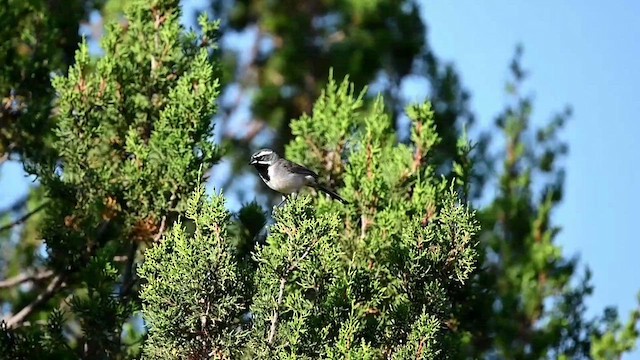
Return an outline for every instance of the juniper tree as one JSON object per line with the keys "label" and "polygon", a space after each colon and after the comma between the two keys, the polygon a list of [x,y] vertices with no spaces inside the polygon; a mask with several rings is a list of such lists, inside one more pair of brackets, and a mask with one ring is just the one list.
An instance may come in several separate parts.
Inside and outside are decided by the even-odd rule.
{"label": "juniper tree", "polygon": [[248,333],[242,329],[241,318],[246,311],[245,304],[247,296],[241,270],[234,256],[234,247],[227,229],[231,217],[224,207],[224,197],[218,195],[210,199],[206,198],[202,187],[191,196],[186,208],[185,220],[190,222],[191,228],[178,222],[159,244],[150,248],[145,255],[145,261],[139,270],[141,278],[146,282],[139,296],[144,302],[145,321],[149,329],[149,336],[145,344],[145,354],[150,358],[238,358]]}
{"label": "juniper tree", "polygon": [[532,125],[533,100],[521,91],[528,74],[522,66],[522,48],[518,47],[510,66],[510,75],[507,87],[510,101],[505,110],[497,116],[496,127],[505,140],[505,147],[496,157],[502,161],[496,198],[478,213],[481,226],[479,250],[481,269],[474,274],[472,284],[457,295],[466,301],[460,313],[462,331],[467,333],[463,354],[468,358],[534,359],[549,358],[553,359],[616,358],[630,350],[638,338],[637,326],[640,309],[633,312],[624,329],[614,310],[606,309],[603,317],[590,318],[585,315],[586,307],[585,301],[593,289],[588,268],[581,273],[577,259],[566,257],[556,239],[561,227],[553,222],[553,213],[563,195],[564,169],[561,162],[568,149],[559,132],[571,115],[570,109],[559,112],[544,126],[536,128]]}
{"label": "juniper tree", "polygon": [[[461,200],[449,179],[437,177],[428,162],[438,140],[429,103],[409,108],[408,114],[414,125],[411,144],[399,144],[380,98],[370,110],[363,108],[362,93],[356,95],[349,81],[331,81],[314,106],[313,113],[294,121],[291,128],[296,137],[286,153],[291,159],[313,164],[330,155],[336,168],[326,169],[327,181],[340,186],[350,205],[343,205],[320,196],[303,195],[274,210],[266,242],[255,244],[253,267],[242,267],[242,261],[232,262],[231,234],[224,231],[227,217],[219,195],[203,205],[199,201],[200,193],[196,193],[188,219],[195,223],[195,231],[189,235],[182,227],[169,234],[160,245],[150,250],[140,273],[147,282],[143,287],[144,317],[149,323],[149,340],[144,350],[150,357],[191,358],[206,354],[213,358],[239,357],[268,358],[439,358],[455,353],[455,345],[460,339],[447,326],[455,317],[451,294],[466,284],[475,265],[477,225],[472,212]],[[250,299],[243,299],[242,289],[253,289]],[[241,277],[240,273],[252,268],[255,276]],[[241,317],[242,304],[247,304]]]}
{"label": "juniper tree", "polygon": [[28,159],[41,158],[49,154],[47,150],[50,131],[53,126],[50,115],[54,93],[49,80],[51,73],[62,73],[72,63],[73,53],[77,47],[79,22],[84,13],[82,3],[78,1],[68,1],[64,9],[43,0],[33,0],[23,1],[5,0],[0,7],[0,37],[3,41],[0,45],[0,94],[1,98],[0,117],[0,164],[12,154],[22,156]]}
{"label": "juniper tree", "polygon": [[[0,3],[0,82],[0,168],[12,162],[23,163],[49,161],[56,158],[51,143],[55,120],[52,114],[55,92],[50,81],[52,74],[63,75],[73,62],[73,56],[79,40],[78,31],[80,19],[94,6],[78,1],[65,1],[65,7],[57,6],[51,1],[35,0],[19,1],[7,0]],[[9,199],[0,197],[0,249],[2,268],[0,277],[7,280],[0,283],[0,294],[4,309],[20,296],[15,287],[24,280],[38,287],[50,272],[32,274],[25,270],[38,264],[37,252],[41,242],[38,234],[43,206],[43,190],[35,186],[26,194],[16,194],[12,189],[2,188],[3,193],[12,193],[18,196],[12,203],[8,203]],[[1,176],[12,176],[3,168]]]}
{"label": "juniper tree", "polygon": [[[42,161],[29,164],[33,172],[38,175],[47,203],[40,231],[46,253],[39,261],[41,269],[30,269],[47,275],[48,284],[17,293],[5,325],[10,328],[29,322],[32,326],[3,334],[3,351],[18,358],[26,354],[42,356],[122,357],[129,350],[127,342],[138,336],[130,331],[123,333],[123,325],[131,316],[138,303],[135,268],[145,244],[155,241],[185,207],[185,196],[198,187],[202,168],[207,169],[219,159],[218,150],[209,140],[212,133],[210,118],[215,112],[219,86],[217,68],[210,58],[214,43],[215,25],[201,17],[202,36],[187,32],[179,24],[178,1],[134,1],[127,7],[125,21],[111,23],[101,44],[105,54],[99,59],[90,58],[87,43],[82,43],[75,56],[75,63],[66,76],[54,77],[53,82],[57,94],[55,116],[56,125],[51,146],[57,157],[53,162]],[[52,310],[44,328],[34,322]]]}

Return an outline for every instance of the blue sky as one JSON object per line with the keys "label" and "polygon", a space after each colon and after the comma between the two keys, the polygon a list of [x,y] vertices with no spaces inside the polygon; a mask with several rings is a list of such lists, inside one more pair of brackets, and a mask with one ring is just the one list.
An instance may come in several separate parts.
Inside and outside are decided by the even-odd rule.
{"label": "blue sky", "polygon": [[461,74],[463,82],[472,93],[472,106],[481,124],[488,126],[505,103],[504,83],[507,78],[507,66],[517,43],[524,45],[524,65],[531,73],[526,88],[535,96],[534,121],[542,125],[553,113],[568,104],[573,108],[573,115],[563,134],[571,149],[566,162],[567,175],[564,200],[552,220],[563,228],[557,239],[568,255],[580,254],[582,262],[593,269],[594,295],[589,302],[589,315],[597,314],[607,305],[616,305],[624,319],[636,305],[636,295],[640,289],[639,263],[640,243],[635,221],[640,221],[640,167],[637,160],[640,150],[640,43],[640,2],[624,1],[613,2],[568,0],[562,1],[426,1],[422,10],[427,20],[431,45],[440,58],[453,62]]}
{"label": "blue sky", "polygon": [[[548,0],[530,1],[426,1],[423,9],[429,28],[429,41],[439,57],[453,62],[461,74],[464,84],[472,93],[472,106],[481,124],[488,126],[505,103],[504,84],[507,77],[507,66],[516,44],[522,43],[525,49],[524,66],[532,72],[525,88],[535,95],[534,120],[541,125],[556,111],[569,104],[575,111],[563,134],[571,149],[566,162],[567,174],[564,201],[555,214],[554,223],[563,227],[558,239],[568,257],[579,253],[583,263],[591,267],[595,286],[594,296],[588,301],[590,315],[599,314],[606,305],[616,305],[624,319],[636,305],[636,295],[640,289],[638,258],[640,250],[635,221],[639,221],[640,186],[640,168],[635,157],[640,153],[640,123],[636,118],[640,110],[640,2],[625,1],[613,2],[566,0],[560,2]],[[21,165],[13,163],[0,167],[0,209],[25,192],[28,182],[20,176]]]}

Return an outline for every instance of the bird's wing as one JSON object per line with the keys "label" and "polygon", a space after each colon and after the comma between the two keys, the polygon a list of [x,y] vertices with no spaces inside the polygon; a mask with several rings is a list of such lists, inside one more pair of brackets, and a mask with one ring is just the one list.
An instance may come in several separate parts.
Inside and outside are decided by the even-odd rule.
{"label": "bird's wing", "polygon": [[301,165],[294,163],[290,161],[286,161],[286,165],[289,169],[291,171],[295,173],[305,175],[309,175],[316,179],[320,176],[313,171]]}

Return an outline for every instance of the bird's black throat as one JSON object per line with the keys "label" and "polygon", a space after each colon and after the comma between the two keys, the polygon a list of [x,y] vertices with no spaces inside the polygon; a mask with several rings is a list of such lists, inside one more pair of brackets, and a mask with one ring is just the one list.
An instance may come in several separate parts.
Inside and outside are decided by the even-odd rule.
{"label": "bird's black throat", "polygon": [[254,166],[258,172],[262,179],[263,177],[264,181],[269,181],[270,179],[269,175],[268,174],[268,169],[269,165],[263,164],[254,164]]}

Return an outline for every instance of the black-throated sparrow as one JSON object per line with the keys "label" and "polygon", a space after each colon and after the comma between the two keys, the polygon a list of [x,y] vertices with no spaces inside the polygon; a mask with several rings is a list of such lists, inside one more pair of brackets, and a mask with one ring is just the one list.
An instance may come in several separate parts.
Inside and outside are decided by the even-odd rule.
{"label": "black-throated sparrow", "polygon": [[318,182],[319,175],[305,167],[280,157],[277,153],[270,149],[261,149],[254,153],[251,157],[249,164],[254,166],[262,179],[268,187],[284,195],[296,193],[304,186],[308,186],[326,193],[333,198],[343,203],[349,203],[335,193]]}

